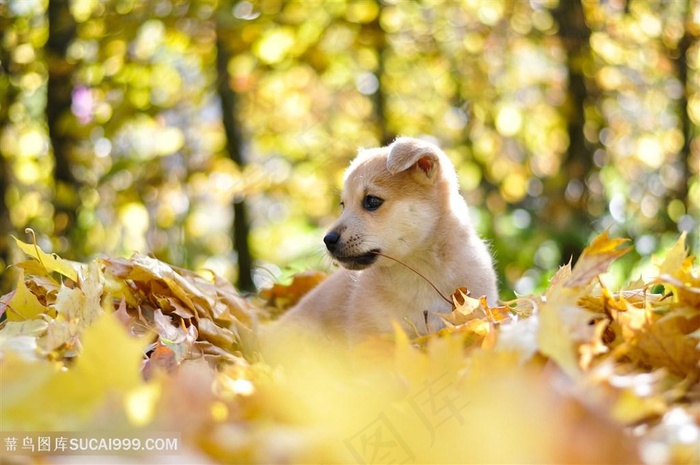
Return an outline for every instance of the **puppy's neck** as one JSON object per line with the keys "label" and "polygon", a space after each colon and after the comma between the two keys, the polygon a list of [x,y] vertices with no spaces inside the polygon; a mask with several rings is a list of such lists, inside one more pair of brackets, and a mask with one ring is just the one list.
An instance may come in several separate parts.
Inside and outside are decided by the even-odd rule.
{"label": "puppy's neck", "polygon": [[418,250],[406,257],[391,259],[384,257],[373,267],[364,271],[371,280],[384,283],[385,285],[416,286],[420,288],[431,284],[440,287],[439,284],[442,280],[441,271],[441,261],[436,247],[429,246],[424,249]]}

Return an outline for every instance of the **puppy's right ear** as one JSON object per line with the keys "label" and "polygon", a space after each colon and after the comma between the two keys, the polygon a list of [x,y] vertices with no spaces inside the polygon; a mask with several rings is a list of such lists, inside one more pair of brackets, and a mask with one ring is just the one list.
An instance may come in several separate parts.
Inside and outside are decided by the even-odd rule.
{"label": "puppy's right ear", "polygon": [[406,137],[398,137],[389,147],[389,152],[387,160],[387,168],[392,175],[410,169],[414,170],[418,180],[425,183],[433,183],[437,178],[440,168],[439,157],[440,149],[433,144],[418,139]]}

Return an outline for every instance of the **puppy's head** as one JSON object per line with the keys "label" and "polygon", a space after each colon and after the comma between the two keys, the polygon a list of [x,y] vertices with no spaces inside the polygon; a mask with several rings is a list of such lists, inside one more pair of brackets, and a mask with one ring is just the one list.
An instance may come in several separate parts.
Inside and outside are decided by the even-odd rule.
{"label": "puppy's head", "polygon": [[450,202],[453,193],[457,191],[456,176],[451,162],[437,146],[421,140],[401,137],[387,147],[362,150],[346,171],[342,197],[343,213],[323,239],[331,255],[346,268],[358,270],[372,265],[379,257],[378,251],[393,258],[402,259],[425,248],[434,232],[436,224]]}

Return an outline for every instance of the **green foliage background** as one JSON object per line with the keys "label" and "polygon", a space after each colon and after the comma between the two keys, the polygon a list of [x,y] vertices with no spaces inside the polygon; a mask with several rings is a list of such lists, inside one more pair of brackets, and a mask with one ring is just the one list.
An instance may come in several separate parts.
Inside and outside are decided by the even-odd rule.
{"label": "green foliage background", "polygon": [[[635,249],[612,271],[643,273],[650,254],[675,242],[679,230],[688,232],[690,249],[699,252],[700,184],[700,46],[700,2],[693,0],[654,2],[629,0],[572,2],[555,0],[434,2],[408,1],[250,1],[8,0],[0,3],[0,141],[3,209],[0,213],[0,268],[16,261],[7,239],[33,227],[43,248],[83,262],[96,254],[129,255],[135,251],[152,253],[162,260],[192,269],[211,268],[249,288],[247,256],[251,256],[254,281],[259,286],[305,268],[330,266],[322,250],[320,236],[337,214],[342,171],[358,148],[385,144],[397,135],[433,137],[455,162],[478,228],[493,244],[505,297],[542,289],[554,268],[576,256],[593,235],[602,230],[633,238]],[[15,283],[5,272],[2,285],[8,288]]]}

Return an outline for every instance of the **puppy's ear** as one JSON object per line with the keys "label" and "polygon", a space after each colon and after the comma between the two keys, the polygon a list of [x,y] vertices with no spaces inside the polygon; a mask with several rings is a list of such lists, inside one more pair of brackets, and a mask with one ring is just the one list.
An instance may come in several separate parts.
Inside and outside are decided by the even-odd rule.
{"label": "puppy's ear", "polygon": [[387,168],[391,174],[394,174],[411,169],[415,171],[415,175],[420,182],[431,183],[437,178],[440,168],[439,157],[440,149],[436,146],[430,143],[417,139],[406,137],[398,137],[389,147],[389,152],[387,160]]}

